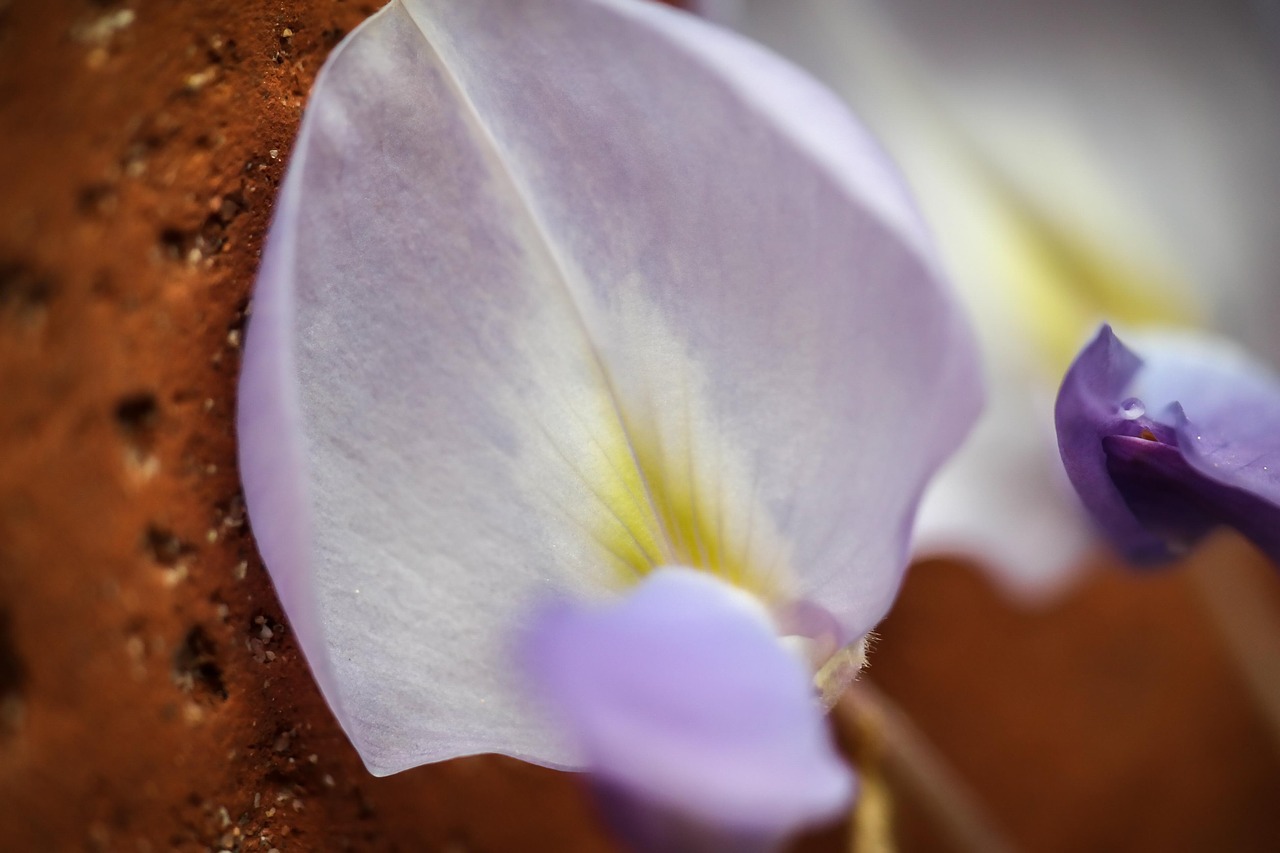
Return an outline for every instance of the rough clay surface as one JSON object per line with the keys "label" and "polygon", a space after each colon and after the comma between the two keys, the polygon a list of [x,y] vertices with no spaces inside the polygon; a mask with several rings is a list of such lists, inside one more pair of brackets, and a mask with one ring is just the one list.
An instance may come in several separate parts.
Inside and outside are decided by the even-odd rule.
{"label": "rough clay surface", "polygon": [[[484,756],[379,779],[368,777],[325,708],[300,658],[252,544],[237,487],[232,419],[239,342],[262,235],[309,85],[328,50],[377,4],[360,0],[0,1],[0,779],[0,845],[9,850],[328,850],[549,851],[609,850],[576,778]],[[1011,609],[963,565],[935,564],[914,572],[874,654],[873,677],[915,717],[1018,841],[1030,850],[1264,850],[1280,833],[1280,760],[1183,573],[1138,580],[1103,572],[1059,605],[1037,614]],[[946,849],[916,804],[904,799],[899,812],[905,850]],[[807,839],[802,849],[845,850],[841,829]],[[1259,560],[1229,542],[1202,559]]]}

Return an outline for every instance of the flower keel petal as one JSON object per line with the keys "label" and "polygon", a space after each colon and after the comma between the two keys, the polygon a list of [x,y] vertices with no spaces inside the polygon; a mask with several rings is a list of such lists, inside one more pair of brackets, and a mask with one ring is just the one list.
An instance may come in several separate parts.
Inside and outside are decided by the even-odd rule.
{"label": "flower keel petal", "polygon": [[[647,803],[649,816],[672,816],[672,820],[632,820],[631,831],[642,835],[674,829],[692,833],[697,825],[708,839],[718,833],[736,840],[781,838],[805,824],[834,816],[852,797],[852,776],[835,751],[804,665],[779,642],[765,611],[751,598],[707,574],[681,568],[665,568],[656,572],[622,602],[600,610],[563,603],[546,607],[525,634],[522,655],[537,691],[581,750],[586,764],[615,796]],[[623,811],[634,819],[640,812],[633,806]]]}

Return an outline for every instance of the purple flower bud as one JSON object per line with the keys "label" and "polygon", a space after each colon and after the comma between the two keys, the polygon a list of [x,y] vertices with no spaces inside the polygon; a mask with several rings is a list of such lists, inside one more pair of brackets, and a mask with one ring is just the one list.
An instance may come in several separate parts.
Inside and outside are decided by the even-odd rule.
{"label": "purple flower bud", "polygon": [[1178,557],[1216,526],[1225,525],[1237,529],[1277,561],[1280,556],[1280,383],[1235,350],[1220,342],[1186,336],[1152,338],[1139,357],[1105,326],[1077,358],[1064,379],[1055,410],[1060,450],[1068,475],[1091,515],[1121,553],[1136,563],[1158,563]]}

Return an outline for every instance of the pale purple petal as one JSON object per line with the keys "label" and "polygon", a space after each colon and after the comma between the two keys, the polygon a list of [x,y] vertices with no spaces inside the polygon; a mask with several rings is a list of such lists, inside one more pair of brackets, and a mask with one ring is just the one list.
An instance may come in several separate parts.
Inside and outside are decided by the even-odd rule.
{"label": "pale purple petal", "polygon": [[[894,174],[859,126],[823,89],[754,46],[658,4],[596,0],[392,2],[336,49],[313,90],[264,257],[246,349],[239,424],[246,501],[266,562],[326,696],[370,768],[380,774],[469,752],[500,752],[556,766],[574,762],[519,697],[504,638],[541,594],[614,595],[638,561],[671,562],[671,554],[727,558],[740,580],[781,610],[805,601],[833,616],[837,643],[858,639],[884,615],[900,580],[914,505],[928,476],[961,439],[978,405],[973,351],[961,320],[935,279],[922,231]],[[698,535],[685,542],[654,518],[696,508]]]}
{"label": "pale purple petal", "polygon": [[1177,556],[1218,525],[1234,526],[1275,559],[1280,560],[1280,403],[1280,383],[1229,346],[1186,335],[1151,340],[1137,355],[1117,339],[1109,327],[1105,327],[1080,355],[1065,378],[1056,408],[1061,455],[1070,477],[1090,513],[1121,552],[1137,563],[1161,562]]}
{"label": "pale purple petal", "polygon": [[581,752],[588,767],[610,791],[618,811],[626,816],[625,834],[649,849],[737,850],[751,842],[761,847],[805,825],[835,816],[852,798],[852,776],[836,752],[815,697],[806,666],[779,643],[765,611],[750,597],[705,573],[683,568],[660,568],[620,603],[594,608],[563,602],[545,608],[526,634],[522,655],[538,693]]}

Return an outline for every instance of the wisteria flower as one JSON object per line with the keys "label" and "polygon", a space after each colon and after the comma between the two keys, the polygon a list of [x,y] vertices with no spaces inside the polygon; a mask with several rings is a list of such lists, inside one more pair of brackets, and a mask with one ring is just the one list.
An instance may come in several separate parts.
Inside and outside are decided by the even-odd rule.
{"label": "wisteria flower", "polygon": [[319,685],[370,770],[378,775],[470,753],[496,752],[555,767],[592,769],[625,807],[652,801],[648,829],[678,832],[691,820],[720,827],[723,837],[766,839],[834,813],[851,794],[812,692],[814,668],[837,669],[887,611],[902,577],[915,506],[929,476],[960,441],[978,409],[977,359],[962,320],[937,278],[927,238],[894,171],[840,102],[801,73],[748,42],[673,9],[634,0],[395,0],[337,47],[315,84],[282,190],[257,283],[241,381],[238,425],[245,496],[259,548]]}
{"label": "wisteria flower", "polygon": [[700,0],[698,7],[795,59],[835,88],[864,116],[902,165],[941,243],[942,255],[973,315],[983,347],[990,400],[972,439],[932,486],[920,514],[919,543],[923,552],[962,551],[980,557],[1010,592],[1038,599],[1070,579],[1093,535],[1058,464],[1051,413],[1058,383],[1075,353],[1103,319],[1132,327],[1214,327],[1230,331],[1280,363],[1271,321],[1280,307],[1274,246],[1280,231],[1280,171],[1273,167],[1280,148],[1280,68],[1251,3],[1209,0],[1055,3],[988,0],[951,4],[930,0]]}
{"label": "wisteria flower", "polygon": [[1224,525],[1235,528],[1280,563],[1280,381],[1229,344],[1211,339],[1162,336],[1144,340],[1135,354],[1106,325],[1074,362],[1064,381],[1055,409],[1061,456],[1073,484],[1098,525],[1125,556],[1137,563],[1160,563],[1180,555],[1212,529]]}

